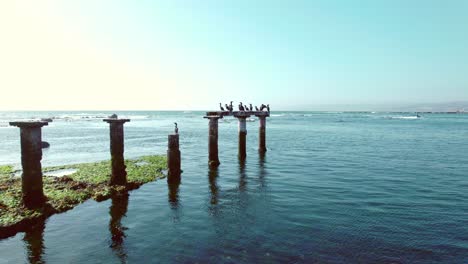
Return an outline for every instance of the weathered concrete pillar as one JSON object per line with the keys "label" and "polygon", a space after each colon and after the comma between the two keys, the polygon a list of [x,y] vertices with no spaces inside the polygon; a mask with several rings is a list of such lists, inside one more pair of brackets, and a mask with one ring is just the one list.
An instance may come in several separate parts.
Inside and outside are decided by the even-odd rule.
{"label": "weathered concrete pillar", "polygon": [[170,134],[172,135],[168,135],[168,144],[167,157],[168,175],[168,179],[167,177],[168,182],[180,182],[181,166],[181,156],[179,148],[179,134]]}
{"label": "weathered concrete pillar", "polygon": [[178,181],[174,182],[168,182],[168,201],[171,209],[177,209],[179,205],[179,190],[180,182],[176,182]]}
{"label": "weathered concrete pillar", "polygon": [[238,154],[239,158],[244,159],[246,156],[246,137],[247,133],[246,122],[246,117],[244,117],[238,116],[238,132],[239,136],[238,145]]}
{"label": "weathered concrete pillar", "polygon": [[111,158],[112,172],[110,181],[110,185],[126,185],[127,181],[126,174],[126,168],[124,160],[124,135],[123,124],[130,121],[130,119],[118,119],[116,115],[114,115],[110,118],[102,120],[110,124],[110,146]]}
{"label": "weathered concrete pillar", "polygon": [[48,125],[48,122],[44,122],[10,122],[9,125],[20,127],[21,149],[21,157],[23,173],[22,176],[22,196],[23,204],[28,208],[37,208],[42,206],[45,201],[43,190],[42,171],[41,163],[42,155],[42,144],[41,127]]}
{"label": "weathered concrete pillar", "polygon": [[265,152],[267,151],[266,144],[266,116],[259,116],[259,151],[261,152]]}
{"label": "weathered concrete pillar", "polygon": [[209,132],[208,145],[209,155],[208,162],[210,167],[216,167],[220,165],[220,163],[218,153],[218,119],[222,118],[222,116],[205,116],[205,118],[209,119]]}

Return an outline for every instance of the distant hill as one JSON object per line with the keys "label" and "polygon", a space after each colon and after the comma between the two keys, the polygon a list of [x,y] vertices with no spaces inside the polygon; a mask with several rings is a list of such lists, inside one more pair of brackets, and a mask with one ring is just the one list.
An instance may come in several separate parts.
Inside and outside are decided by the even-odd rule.
{"label": "distant hill", "polygon": [[419,104],[405,107],[409,111],[432,112],[468,112],[468,102],[451,102],[449,103],[443,103],[423,104]]}
{"label": "distant hill", "polygon": [[319,104],[315,105],[311,104],[307,105],[299,105],[292,107],[284,105],[284,107],[277,106],[276,109],[292,110],[299,111],[303,110],[308,111],[378,111],[401,112],[468,112],[468,101],[460,101],[456,102],[434,103],[403,104],[335,104],[337,105],[329,104]]}

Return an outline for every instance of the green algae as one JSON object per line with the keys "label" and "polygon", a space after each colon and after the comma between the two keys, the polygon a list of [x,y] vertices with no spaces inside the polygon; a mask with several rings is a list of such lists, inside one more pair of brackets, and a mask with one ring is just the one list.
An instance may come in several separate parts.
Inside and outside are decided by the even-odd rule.
{"label": "green algae", "polygon": [[4,165],[0,166],[0,178],[7,178],[9,177],[14,173],[13,166],[9,165]]}
{"label": "green algae", "polygon": [[44,173],[65,169],[73,169],[77,171],[62,177],[51,177],[47,176],[43,177],[43,188],[47,201],[44,207],[32,210],[26,208],[22,205],[21,192],[21,178],[17,177],[13,177],[14,171],[12,166],[0,166],[0,238],[7,237],[25,229],[29,225],[42,218],[43,219],[55,213],[59,213],[71,209],[77,205],[91,198],[98,201],[105,200],[115,193],[123,192],[137,188],[145,183],[166,177],[161,170],[166,168],[166,156],[146,156],[135,159],[130,159],[125,161],[127,174],[127,186],[109,186],[109,182],[111,169],[110,161],[106,161],[91,163],[85,163],[42,168]]}

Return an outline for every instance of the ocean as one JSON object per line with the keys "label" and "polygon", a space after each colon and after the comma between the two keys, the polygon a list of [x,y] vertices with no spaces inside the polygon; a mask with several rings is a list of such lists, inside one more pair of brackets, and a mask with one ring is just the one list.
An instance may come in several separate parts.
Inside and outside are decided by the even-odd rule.
{"label": "ocean", "polygon": [[[221,165],[215,171],[208,168],[208,120],[203,118],[204,112],[117,112],[119,117],[132,119],[125,126],[125,158],[156,154],[165,154],[167,149],[167,135],[173,132],[173,123],[178,122],[183,174],[180,186],[168,186],[166,180],[151,182],[129,193],[128,197],[97,202],[90,200],[64,213],[54,215],[31,230],[0,241],[0,263],[196,263],[468,263],[468,114],[422,114],[418,119],[414,113],[336,112],[272,112],[267,121],[267,152],[263,155],[258,152],[258,120],[253,118],[247,122],[247,159],[241,162],[237,157],[237,120],[229,116],[219,121],[219,154]],[[101,120],[113,112],[0,112],[0,165],[12,164],[20,168],[19,128],[8,126],[8,121],[33,118],[54,118],[53,122],[43,128],[43,139],[51,145],[43,153],[42,165],[47,166],[109,160],[109,126]]]}

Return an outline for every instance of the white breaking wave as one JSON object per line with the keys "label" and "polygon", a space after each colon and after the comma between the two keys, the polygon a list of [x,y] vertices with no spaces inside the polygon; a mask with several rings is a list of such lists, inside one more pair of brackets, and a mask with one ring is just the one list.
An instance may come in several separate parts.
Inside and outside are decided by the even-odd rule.
{"label": "white breaking wave", "polygon": [[404,119],[411,120],[421,118],[417,116],[393,116],[395,117],[390,117],[390,119]]}

